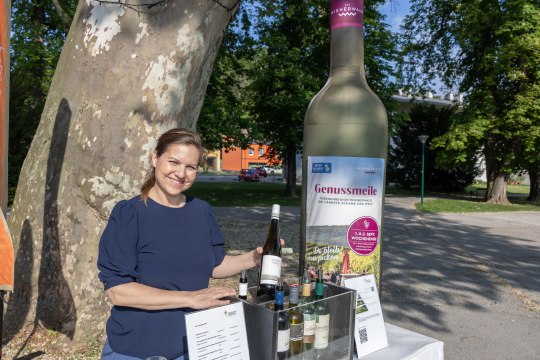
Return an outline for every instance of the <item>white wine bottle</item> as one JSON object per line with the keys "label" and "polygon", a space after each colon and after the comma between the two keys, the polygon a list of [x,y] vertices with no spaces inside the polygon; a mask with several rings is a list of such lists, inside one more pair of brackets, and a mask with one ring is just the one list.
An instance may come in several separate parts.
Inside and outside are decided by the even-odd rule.
{"label": "white wine bottle", "polygon": [[281,256],[281,249],[279,225],[280,206],[275,203],[272,207],[271,221],[266,241],[263,247],[263,251],[261,264],[259,272],[259,283],[258,285],[257,296],[268,295],[273,298],[275,293],[275,289],[277,282],[281,275],[281,265],[282,261]]}
{"label": "white wine bottle", "polygon": [[304,324],[303,315],[299,306],[298,307],[299,297],[299,285],[295,283],[290,285],[289,290],[289,309],[288,313],[290,325],[290,349],[289,351],[291,359],[302,352],[303,338],[303,330]]}
{"label": "white wine bottle", "polygon": [[[382,237],[382,225],[385,173],[388,142],[388,127],[387,114],[382,102],[370,89],[365,78],[363,46],[364,42],[363,17],[363,0],[330,0],[331,66],[329,77],[325,85],[312,100],[307,110],[304,123],[302,189],[302,217],[300,255],[300,269],[306,268],[306,258],[318,258],[318,264],[326,268],[329,262],[344,259],[345,254],[355,257],[365,257],[361,262],[369,263],[380,282],[380,245]],[[353,263],[351,259],[342,265],[341,273],[352,273],[363,269],[352,269],[348,266]]]}
{"label": "white wine bottle", "polygon": [[274,311],[279,312],[278,317],[278,324],[277,347],[277,359],[282,360],[287,358],[289,353],[290,331],[290,323],[288,313],[287,311],[283,311],[284,307],[284,291],[283,282],[280,277],[275,288]]}
{"label": "white wine bottle", "polygon": [[309,270],[305,270],[302,289],[301,309],[303,314],[304,320],[303,343],[303,360],[311,360],[313,357],[313,350],[315,334],[316,319],[315,310],[311,296],[311,278]]}
{"label": "white wine bottle", "polygon": [[314,359],[319,360],[323,360],[328,359],[329,334],[330,328],[330,314],[329,307],[326,301],[323,300],[324,296],[324,288],[323,277],[324,275],[322,269],[318,269],[318,277],[316,281],[316,287],[315,291],[316,297],[315,307],[316,321],[315,331],[314,352]]}
{"label": "white wine bottle", "polygon": [[238,297],[241,299],[245,300],[247,299],[248,291],[248,282],[246,272],[246,270],[242,270],[239,278],[239,282]]}

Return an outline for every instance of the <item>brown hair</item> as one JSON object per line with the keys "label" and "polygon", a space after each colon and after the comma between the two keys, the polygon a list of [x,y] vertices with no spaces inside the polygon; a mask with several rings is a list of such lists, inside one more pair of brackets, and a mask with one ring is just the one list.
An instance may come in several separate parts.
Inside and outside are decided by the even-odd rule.
{"label": "brown hair", "polygon": [[[159,137],[154,151],[157,157],[161,156],[165,152],[166,152],[169,146],[174,144],[191,145],[195,146],[199,152],[199,158],[198,165],[201,163],[203,154],[203,146],[200,137],[194,132],[188,129],[182,128],[174,128],[166,132]],[[155,184],[155,168],[152,167],[148,172],[141,187],[141,196],[146,205],[149,192]]]}

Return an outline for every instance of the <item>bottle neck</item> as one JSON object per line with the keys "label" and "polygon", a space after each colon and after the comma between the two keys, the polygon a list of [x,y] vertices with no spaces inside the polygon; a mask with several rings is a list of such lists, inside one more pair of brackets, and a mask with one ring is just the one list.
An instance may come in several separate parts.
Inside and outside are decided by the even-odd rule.
{"label": "bottle neck", "polygon": [[316,287],[315,291],[316,299],[319,300],[324,298],[324,285],[320,277],[319,279],[317,279]]}
{"label": "bottle neck", "polygon": [[331,73],[343,71],[364,73],[364,0],[330,0],[330,7],[331,50]]}
{"label": "bottle neck", "polygon": [[299,296],[298,289],[294,290],[294,292],[291,288],[290,292],[289,299],[290,308],[291,307],[298,305],[298,300]]}
{"label": "bottle neck", "polygon": [[344,28],[333,29],[331,32],[331,61],[330,65],[332,73],[343,71],[354,72],[358,72],[364,75],[364,46],[363,29],[352,27],[342,27]]}

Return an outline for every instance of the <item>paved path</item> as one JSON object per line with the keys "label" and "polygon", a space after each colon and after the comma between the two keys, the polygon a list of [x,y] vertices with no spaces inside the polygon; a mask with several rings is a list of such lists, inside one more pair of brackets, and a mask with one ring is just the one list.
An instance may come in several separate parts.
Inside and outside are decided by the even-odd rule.
{"label": "paved path", "polygon": [[[539,360],[540,354],[540,212],[447,214],[426,214],[416,211],[414,204],[419,199],[388,196],[386,201],[385,212],[385,227],[383,239],[383,272],[382,299],[385,321],[445,341],[445,360],[499,360],[506,359]],[[258,222],[267,221],[268,209],[215,208],[220,221],[235,218]],[[283,225],[296,228],[299,223],[299,207],[283,207]]]}

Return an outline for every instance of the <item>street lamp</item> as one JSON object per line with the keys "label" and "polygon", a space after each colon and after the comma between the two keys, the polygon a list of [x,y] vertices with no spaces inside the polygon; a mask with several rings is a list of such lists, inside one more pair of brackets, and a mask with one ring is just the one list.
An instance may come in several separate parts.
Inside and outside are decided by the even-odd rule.
{"label": "street lamp", "polygon": [[429,137],[430,136],[426,135],[423,134],[418,136],[418,139],[421,141],[422,145],[422,151],[421,170],[421,208],[423,208],[424,194],[424,152],[425,144]]}

